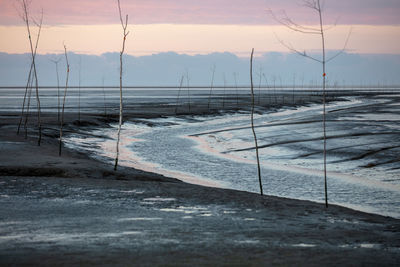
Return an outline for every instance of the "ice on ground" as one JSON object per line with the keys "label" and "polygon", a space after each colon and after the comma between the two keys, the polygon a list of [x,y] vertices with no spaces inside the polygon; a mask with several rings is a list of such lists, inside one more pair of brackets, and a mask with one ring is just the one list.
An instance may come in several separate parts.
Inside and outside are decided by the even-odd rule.
{"label": "ice on ground", "polygon": [[316,247],[316,245],[312,244],[301,243],[299,244],[293,244],[292,246],[296,247],[300,247],[309,248]]}
{"label": "ice on ground", "polygon": [[118,219],[119,222],[134,221],[151,221],[162,220],[162,218],[154,217],[155,218],[147,217],[134,217],[132,218],[122,218]]}
{"label": "ice on ground", "polygon": [[154,198],[147,198],[143,199],[143,201],[158,202],[156,201],[165,202],[176,201],[176,199],[174,198],[162,198],[158,196]]}

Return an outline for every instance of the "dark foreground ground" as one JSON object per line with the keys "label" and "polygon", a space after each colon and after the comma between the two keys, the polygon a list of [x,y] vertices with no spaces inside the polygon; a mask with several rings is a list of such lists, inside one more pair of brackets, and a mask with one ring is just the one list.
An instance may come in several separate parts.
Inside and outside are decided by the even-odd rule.
{"label": "dark foreground ground", "polygon": [[[254,266],[281,265],[326,266],[350,265],[355,266],[398,266],[400,262],[400,220],[364,213],[333,205],[326,209],[322,204],[260,195],[250,193],[191,185],[155,174],[124,168],[114,172],[111,167],[77,152],[64,149],[62,157],[58,156],[56,124],[53,117],[48,114],[42,117],[45,126],[41,147],[36,146],[37,139],[35,131],[30,131],[27,139],[15,135],[17,114],[0,114],[0,265],[48,265],[97,265],[179,266],[184,265],[233,266],[237,265]],[[100,116],[86,116],[83,125],[100,126],[106,120]],[[75,128],[70,117],[66,128],[67,132]]]}

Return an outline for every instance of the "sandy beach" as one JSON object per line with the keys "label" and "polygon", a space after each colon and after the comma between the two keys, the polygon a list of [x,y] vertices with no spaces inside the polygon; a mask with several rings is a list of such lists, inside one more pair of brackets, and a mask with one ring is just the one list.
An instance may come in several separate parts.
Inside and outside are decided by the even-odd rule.
{"label": "sandy beach", "polygon": [[[27,140],[23,133],[16,135],[19,114],[15,112],[1,112],[0,120],[0,265],[33,266],[75,265],[200,266],[266,266],[270,265],[331,266],[345,265],[358,266],[398,266],[400,259],[400,220],[388,217],[365,213],[334,205],[325,208],[321,203],[260,195],[252,193],[194,185],[182,182],[175,178],[124,167],[114,173],[113,166],[95,160],[89,155],[63,147],[62,157],[58,156],[58,126],[56,113],[42,113],[43,134],[41,147],[37,147],[37,130],[29,128]],[[116,116],[105,117],[97,114],[84,114],[80,122],[76,122],[76,113],[67,113],[65,132],[78,131],[79,127],[94,128],[107,127],[108,123],[116,121]],[[127,112],[124,119],[133,121],[139,117],[165,116],[173,113],[174,108],[163,106],[154,107],[148,106],[140,111]],[[191,112],[197,112],[193,104]],[[199,115],[205,110],[197,109]]]}

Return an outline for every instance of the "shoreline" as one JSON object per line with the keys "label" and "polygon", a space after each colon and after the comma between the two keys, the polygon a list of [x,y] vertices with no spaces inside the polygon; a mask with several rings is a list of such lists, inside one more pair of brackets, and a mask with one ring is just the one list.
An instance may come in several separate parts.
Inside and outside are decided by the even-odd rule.
{"label": "shoreline", "polygon": [[[309,266],[347,264],[357,265],[378,264],[385,266],[394,266],[400,261],[400,220],[379,215],[366,213],[334,205],[325,210],[323,203],[269,196],[263,196],[253,193],[188,184],[176,179],[120,166],[116,173],[111,166],[96,160],[85,154],[64,147],[62,157],[58,157],[56,114],[43,114],[42,118],[44,123],[42,145],[37,148],[35,132],[29,131],[28,139],[15,135],[19,114],[0,113],[0,143],[1,147],[0,166],[1,195],[0,224],[6,227],[0,234],[0,264],[75,264],[85,262],[89,265],[136,264],[147,266],[168,264],[181,265],[194,264],[198,265],[223,264],[233,265],[300,264]],[[103,127],[118,118],[84,114],[80,126],[92,128]],[[69,113],[65,130],[71,131],[77,114]],[[144,117],[160,115],[150,108]],[[34,225],[41,224],[45,222],[45,233]],[[128,113],[126,118],[137,117]],[[57,213],[59,218],[52,216]]]}

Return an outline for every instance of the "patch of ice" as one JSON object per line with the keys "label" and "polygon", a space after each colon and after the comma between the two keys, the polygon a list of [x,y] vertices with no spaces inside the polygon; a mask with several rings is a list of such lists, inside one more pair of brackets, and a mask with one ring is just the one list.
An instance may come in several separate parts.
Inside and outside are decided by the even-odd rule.
{"label": "patch of ice", "polygon": [[190,216],[183,216],[182,219],[192,219],[194,217]]}
{"label": "patch of ice", "polygon": [[120,190],[119,192],[123,193],[132,194],[143,194],[144,192],[145,191],[130,190]]}
{"label": "patch of ice", "polygon": [[338,219],[340,220],[333,218],[328,218],[327,220],[328,222],[333,224],[336,223],[345,223],[354,224],[358,224],[361,222],[357,221],[350,221],[346,219]]}
{"label": "patch of ice", "polygon": [[206,214],[202,214],[199,216],[206,217],[210,217],[213,215],[209,213],[204,213]]}
{"label": "patch of ice", "polygon": [[238,212],[231,210],[230,210],[224,210],[223,213],[226,214],[234,214]]}
{"label": "patch of ice", "polygon": [[5,198],[9,198],[11,196],[7,195],[0,195],[0,197]]}
{"label": "patch of ice", "polygon": [[180,206],[176,208],[163,208],[159,209],[160,211],[169,212],[181,212],[187,214],[192,214],[202,212],[207,212],[207,208],[201,207],[192,207]]}
{"label": "patch of ice", "polygon": [[132,221],[149,221],[162,220],[162,218],[154,217],[155,218],[147,217],[134,217],[132,218],[122,218],[118,219],[119,222]]}
{"label": "patch of ice", "polygon": [[255,218],[246,218],[243,220],[248,221],[255,221]]}
{"label": "patch of ice", "polygon": [[309,244],[302,243],[298,244],[295,244],[291,246],[297,247],[301,247],[308,248],[315,247],[317,246],[313,244]]}
{"label": "patch of ice", "polygon": [[363,243],[361,245],[360,243],[360,248],[368,248],[370,249],[375,248],[379,248],[380,246],[379,244]]}
{"label": "patch of ice", "polygon": [[172,201],[176,201],[176,199],[174,198],[162,198],[158,196],[154,198],[147,198],[143,199],[143,201],[147,201],[154,202],[159,201],[163,202],[166,201],[164,202]]}
{"label": "patch of ice", "polygon": [[142,232],[136,231],[124,231],[126,232],[122,232],[122,235],[137,235],[142,234]]}

